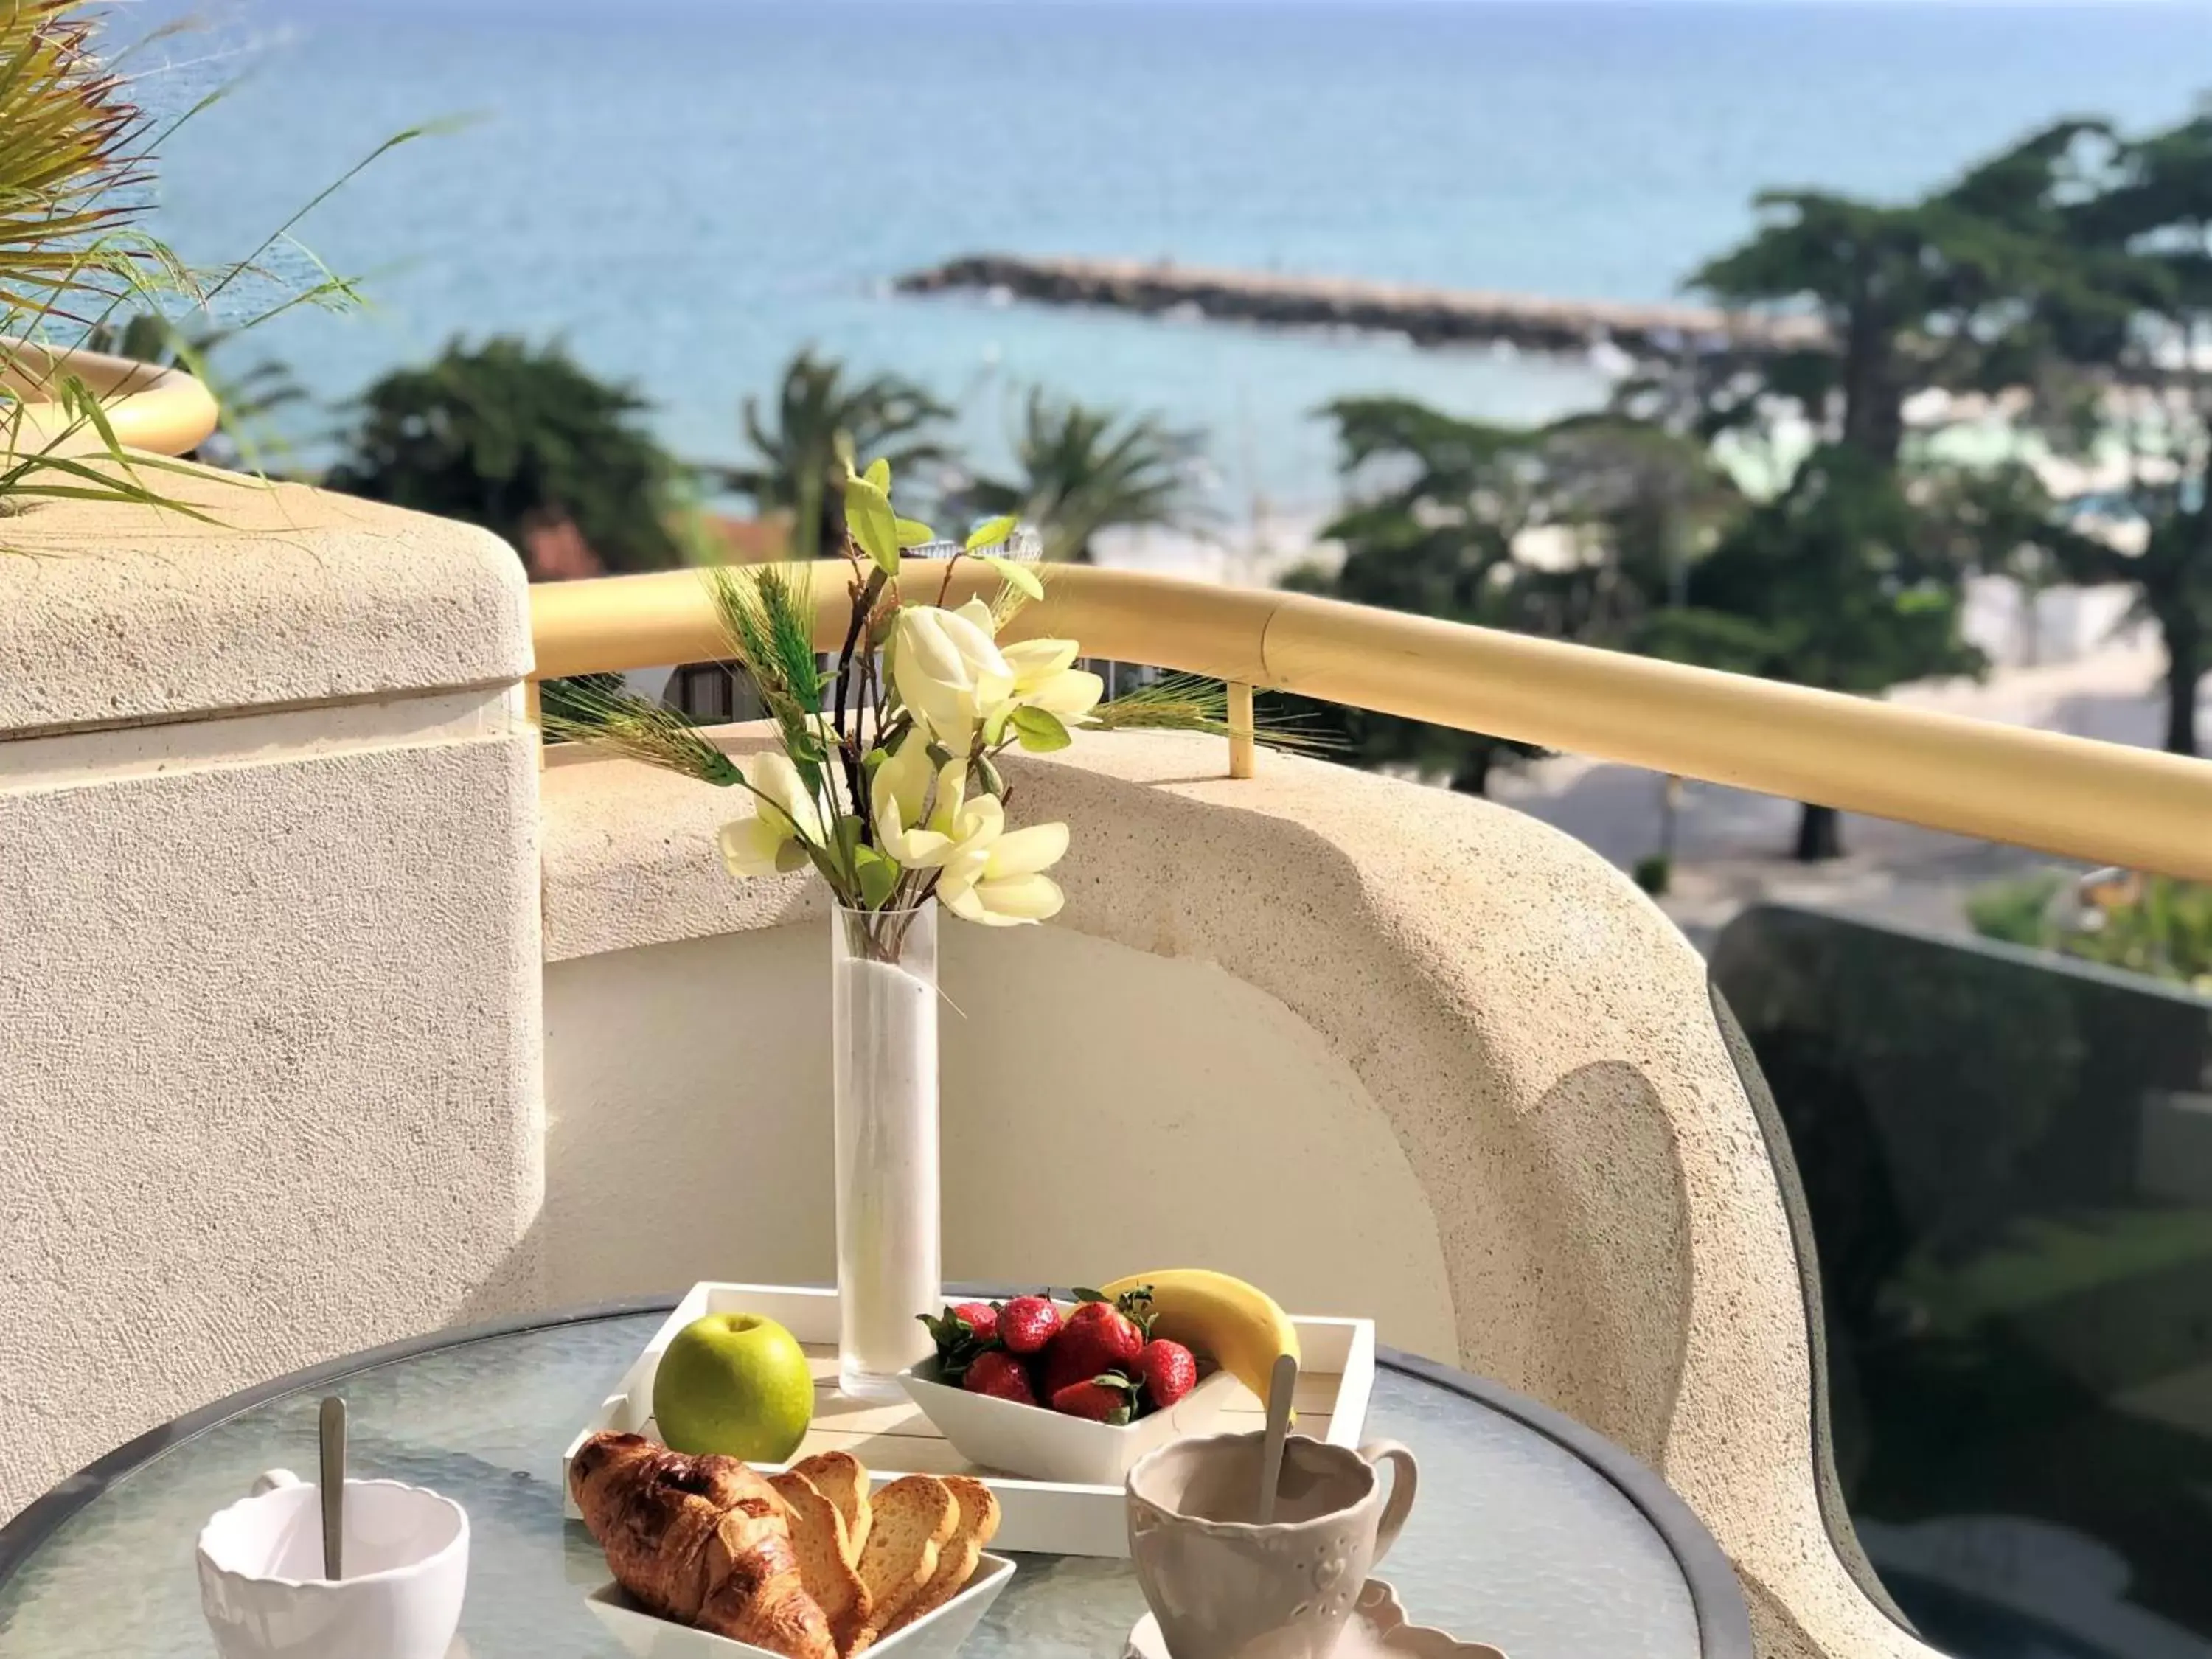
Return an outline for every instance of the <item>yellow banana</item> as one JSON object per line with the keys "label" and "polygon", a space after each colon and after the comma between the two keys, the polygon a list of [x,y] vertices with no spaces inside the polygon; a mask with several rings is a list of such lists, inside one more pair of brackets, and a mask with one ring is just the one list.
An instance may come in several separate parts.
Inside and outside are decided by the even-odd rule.
{"label": "yellow banana", "polygon": [[1243,1280],[1208,1269],[1170,1269],[1124,1277],[1098,1288],[1109,1299],[1140,1286],[1151,1287],[1154,1334],[1209,1356],[1264,1402],[1267,1397],[1274,1360],[1282,1354],[1300,1357],[1299,1340],[1288,1316],[1267,1294]]}

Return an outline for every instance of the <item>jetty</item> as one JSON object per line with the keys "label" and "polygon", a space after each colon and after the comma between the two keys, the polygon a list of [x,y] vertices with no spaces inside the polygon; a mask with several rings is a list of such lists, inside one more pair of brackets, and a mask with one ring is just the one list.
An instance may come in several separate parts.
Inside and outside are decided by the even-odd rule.
{"label": "jetty", "polygon": [[1584,354],[1607,345],[1640,360],[1725,352],[1756,357],[1828,347],[1828,332],[1819,318],[1720,310],[1683,305],[1581,301],[1391,283],[1121,260],[983,253],[963,256],[896,279],[896,289],[907,293],[979,290],[1036,302],[1237,319],[1280,327],[1349,329],[1402,335],[1419,345],[1503,343],[1532,352]]}

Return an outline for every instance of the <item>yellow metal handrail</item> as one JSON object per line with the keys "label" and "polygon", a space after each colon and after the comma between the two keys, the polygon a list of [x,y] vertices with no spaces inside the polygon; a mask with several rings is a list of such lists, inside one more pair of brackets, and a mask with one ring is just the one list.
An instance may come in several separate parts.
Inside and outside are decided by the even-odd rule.
{"label": "yellow metal handrail", "polygon": [[[1046,600],[1015,619],[1009,638],[1048,634],[1079,639],[1085,653],[1279,690],[1583,755],[2083,860],[2212,880],[2212,763],[1297,594],[1232,588],[1146,573],[1061,566],[1051,570]],[[695,571],[538,586],[532,592],[538,676],[546,678],[711,659],[725,651],[708,595]],[[841,641],[848,611],[845,565],[817,567],[817,644],[832,650]],[[955,568],[951,602],[957,603],[997,578],[963,562]]]}
{"label": "yellow metal handrail", "polygon": [[74,375],[96,398],[118,445],[163,456],[185,455],[212,434],[220,416],[214,398],[202,383],[181,368],[151,366],[107,355],[84,351],[63,352],[21,339],[0,337],[0,390],[21,402],[0,425],[0,447],[10,442],[16,454],[27,456],[60,443],[60,453],[98,453],[106,441],[89,423],[71,416],[53,400],[61,375]]}

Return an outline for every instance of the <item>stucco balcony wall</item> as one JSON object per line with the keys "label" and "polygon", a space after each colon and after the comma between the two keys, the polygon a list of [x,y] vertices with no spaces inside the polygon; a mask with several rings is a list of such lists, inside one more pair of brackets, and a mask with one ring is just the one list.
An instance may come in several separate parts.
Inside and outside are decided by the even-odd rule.
{"label": "stucco balcony wall", "polygon": [[190,499],[216,522],[137,508],[49,504],[0,520],[0,1517],[84,1463],[150,1426],[249,1384],[371,1344],[538,1303],[542,1158],[536,735],[524,720],[518,679],[531,665],[526,587],[514,554],[483,532],[300,489],[162,472],[156,485]]}
{"label": "stucco balcony wall", "polygon": [[[1818,1512],[1808,1327],[1796,1258],[1768,1147],[1712,1012],[1698,954],[1620,872],[1550,828],[1494,805],[1316,763],[1263,754],[1256,779],[1226,780],[1218,740],[1135,734],[1084,738],[1066,755],[1009,763],[1016,819],[1071,823],[1064,915],[1036,930],[942,930],[946,1271],[959,1277],[1057,1284],[1198,1260],[1254,1276],[1302,1311],[1375,1313],[1386,1340],[1458,1361],[1560,1407],[1643,1456],[1681,1490],[1741,1567],[1765,1653],[1923,1654],[1845,1575]],[[744,799],[622,762],[562,753],[544,775],[549,1283],[556,1300],[672,1287],[706,1275],[825,1280],[833,1273],[824,896],[811,875],[734,883],[719,869],[712,832]],[[758,746],[759,730],[721,733],[734,752]]]}

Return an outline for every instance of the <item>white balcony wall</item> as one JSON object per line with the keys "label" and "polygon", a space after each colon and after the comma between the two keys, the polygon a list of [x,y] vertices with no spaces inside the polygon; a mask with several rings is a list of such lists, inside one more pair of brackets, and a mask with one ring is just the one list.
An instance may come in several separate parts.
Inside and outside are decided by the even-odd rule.
{"label": "white balcony wall", "polygon": [[[1146,1268],[1204,1263],[1275,1286],[1303,1312],[1373,1315],[1389,1340],[1421,1352],[1452,1353],[1457,1339],[1434,1212],[1385,1115],[1345,1060],[1281,1002],[1208,963],[1158,957],[1066,928],[984,929],[945,922],[940,935],[943,1194],[946,1273],[952,1279],[1040,1285],[1093,1284]],[[811,915],[798,923],[555,963],[547,971],[548,1268],[553,1299],[570,1303],[679,1288],[702,1278],[821,1284],[834,1279],[827,922]]]}

